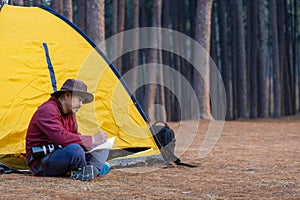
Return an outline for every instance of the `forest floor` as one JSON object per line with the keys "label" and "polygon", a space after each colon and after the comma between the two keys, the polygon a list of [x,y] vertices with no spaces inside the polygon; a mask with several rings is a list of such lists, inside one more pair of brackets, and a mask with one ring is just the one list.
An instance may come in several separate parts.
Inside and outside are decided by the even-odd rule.
{"label": "forest floor", "polygon": [[[44,177],[35,177],[27,174],[8,174],[0,175],[0,199],[300,199],[300,115],[285,117],[277,119],[269,119],[230,121],[226,121],[221,135],[217,143],[210,153],[205,158],[199,158],[199,150],[208,127],[209,121],[201,121],[197,136],[190,147],[181,157],[184,162],[198,164],[198,168],[191,168],[179,166],[171,166],[157,169],[153,167],[135,167],[128,170],[113,169],[108,175],[100,177],[88,182],[77,181],[66,178]],[[177,127],[178,123],[171,123],[171,127]],[[190,132],[186,126],[186,133]]]}

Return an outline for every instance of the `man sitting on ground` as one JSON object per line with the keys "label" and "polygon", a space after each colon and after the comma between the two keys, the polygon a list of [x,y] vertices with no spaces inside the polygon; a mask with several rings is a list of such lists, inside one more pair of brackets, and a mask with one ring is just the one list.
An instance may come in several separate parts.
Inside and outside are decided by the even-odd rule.
{"label": "man sitting on ground", "polygon": [[[79,80],[71,79],[67,79],[59,91],[52,93],[50,99],[41,105],[34,114],[29,125],[26,136],[26,157],[30,171],[35,175],[40,176],[63,176],[70,175],[72,179],[77,179],[83,181],[88,181],[93,179],[99,175],[107,174],[110,170],[110,166],[106,161],[109,153],[108,149],[98,150],[91,153],[86,152],[93,147],[103,143],[107,140],[107,133],[99,131],[96,135],[90,136],[84,136],[79,133],[76,121],[76,113],[82,105],[92,102],[94,98],[92,94],[87,92],[87,87],[85,83]],[[36,147],[42,148],[42,154],[37,154],[32,150]]]}

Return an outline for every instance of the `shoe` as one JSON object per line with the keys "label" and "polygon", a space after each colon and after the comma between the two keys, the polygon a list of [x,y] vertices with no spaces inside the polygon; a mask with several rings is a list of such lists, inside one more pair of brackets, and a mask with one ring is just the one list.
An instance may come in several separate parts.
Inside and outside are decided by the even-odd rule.
{"label": "shoe", "polygon": [[89,181],[97,177],[99,173],[99,170],[95,167],[92,165],[87,165],[87,166],[80,168],[76,171],[71,171],[71,179],[73,179],[83,181]]}
{"label": "shoe", "polygon": [[99,175],[103,175],[108,174],[111,168],[109,163],[107,162],[105,162],[102,167],[100,171],[99,170]]}

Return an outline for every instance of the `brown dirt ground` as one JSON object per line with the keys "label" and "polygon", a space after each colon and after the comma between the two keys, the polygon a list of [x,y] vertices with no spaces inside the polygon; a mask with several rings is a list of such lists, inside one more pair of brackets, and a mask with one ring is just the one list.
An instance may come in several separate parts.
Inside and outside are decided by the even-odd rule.
{"label": "brown dirt ground", "polygon": [[[199,164],[198,168],[191,168],[176,166],[172,166],[144,173],[140,173],[142,167],[131,168],[129,173],[115,168],[107,175],[88,182],[77,181],[66,178],[44,177],[35,177],[30,175],[14,174],[0,175],[0,199],[118,199],[300,199],[300,115],[296,116],[277,119],[267,119],[225,122],[222,134],[213,150],[205,158],[199,159],[199,150],[208,126],[208,121],[201,121],[197,137],[186,153],[180,157],[184,162]],[[178,123],[171,123],[171,127],[176,127]]]}

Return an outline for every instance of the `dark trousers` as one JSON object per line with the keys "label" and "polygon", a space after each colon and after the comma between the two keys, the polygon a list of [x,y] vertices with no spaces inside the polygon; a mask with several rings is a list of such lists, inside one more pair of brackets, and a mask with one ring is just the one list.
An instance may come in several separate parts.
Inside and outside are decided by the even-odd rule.
{"label": "dark trousers", "polygon": [[108,149],[105,149],[88,154],[86,154],[84,150],[80,145],[76,144],[72,144],[65,147],[56,150],[45,156],[42,160],[40,164],[35,167],[38,172],[36,175],[41,176],[64,176],[68,174],[72,170],[76,170],[87,165],[88,164],[93,165],[100,170],[106,161],[108,157],[108,153],[109,153]]}

